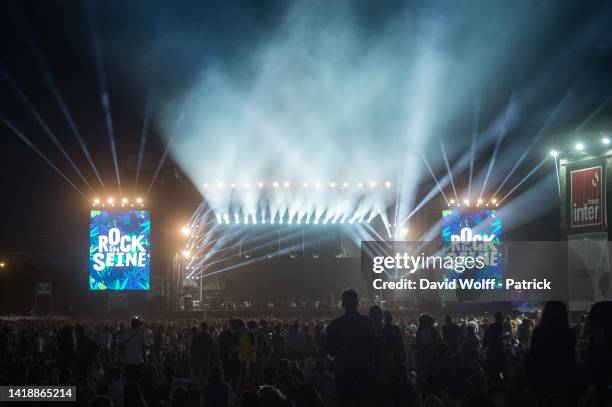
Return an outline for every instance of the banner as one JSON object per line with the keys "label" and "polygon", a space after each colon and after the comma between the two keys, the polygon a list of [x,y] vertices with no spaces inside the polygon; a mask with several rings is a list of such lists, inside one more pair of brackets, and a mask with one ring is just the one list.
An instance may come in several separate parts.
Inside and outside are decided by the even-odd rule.
{"label": "banner", "polygon": [[89,289],[94,290],[147,290],[151,287],[149,281],[150,261],[150,216],[148,211],[129,210],[125,211],[118,211],[92,210],[90,214],[89,278]]}
{"label": "banner", "polygon": [[599,225],[603,225],[604,213],[605,208],[603,204],[604,190],[604,184],[602,166],[598,166],[571,171],[570,182],[570,210],[570,224],[572,228]]}

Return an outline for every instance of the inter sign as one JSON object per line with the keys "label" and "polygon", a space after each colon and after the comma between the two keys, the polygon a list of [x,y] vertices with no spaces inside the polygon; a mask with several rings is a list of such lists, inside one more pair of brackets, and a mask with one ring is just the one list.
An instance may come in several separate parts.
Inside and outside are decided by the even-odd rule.
{"label": "inter sign", "polygon": [[571,171],[570,185],[571,193],[571,209],[570,213],[571,221],[571,227],[579,227],[599,225],[603,225],[603,212],[604,208],[603,203],[603,176],[602,165],[593,167]]}

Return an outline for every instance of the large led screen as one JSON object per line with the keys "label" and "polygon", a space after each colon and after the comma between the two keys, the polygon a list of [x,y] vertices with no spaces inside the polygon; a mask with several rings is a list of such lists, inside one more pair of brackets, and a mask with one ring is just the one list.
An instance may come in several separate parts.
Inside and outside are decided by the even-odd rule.
{"label": "large led screen", "polygon": [[454,270],[445,270],[446,278],[467,278],[480,280],[495,279],[498,285],[502,283],[503,262],[502,229],[502,222],[495,209],[467,209],[445,209],[442,214],[442,242],[444,254],[452,256],[466,256],[481,257],[484,261],[484,267],[467,271],[463,273],[458,273]]}
{"label": "large led screen", "polygon": [[89,273],[89,290],[150,290],[150,216],[149,211],[135,210],[91,210],[90,215]]}

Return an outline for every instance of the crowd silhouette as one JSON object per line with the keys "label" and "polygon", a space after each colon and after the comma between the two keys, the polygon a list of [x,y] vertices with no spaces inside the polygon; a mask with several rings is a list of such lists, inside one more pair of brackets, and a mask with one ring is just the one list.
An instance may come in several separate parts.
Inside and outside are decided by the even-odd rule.
{"label": "crowd silhouette", "polygon": [[129,324],[111,320],[61,320],[57,319],[0,321],[0,385],[77,385],[77,406],[126,406],[171,407],[286,406],[304,407],[335,406],[444,406],[506,406],[511,407],[610,406],[612,379],[612,302],[595,303],[590,312],[571,325],[565,303],[549,301],[540,312],[446,316],[439,320],[426,314],[410,319],[394,320],[393,314],[374,304],[367,315],[359,314],[357,293],[349,288],[342,293],[343,315],[333,320],[282,320],[269,317],[258,321],[237,319],[200,321],[188,320],[143,321],[135,318]]}

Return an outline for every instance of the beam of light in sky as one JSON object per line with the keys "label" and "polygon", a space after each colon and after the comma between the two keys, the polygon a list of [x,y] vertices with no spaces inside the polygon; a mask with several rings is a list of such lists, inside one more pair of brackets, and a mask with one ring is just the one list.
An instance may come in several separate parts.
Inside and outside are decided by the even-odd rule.
{"label": "beam of light in sky", "polygon": [[540,167],[546,163],[549,159],[550,158],[546,157],[537,165],[520,181],[501,199],[497,202],[500,204],[517,189],[533,175]]}
{"label": "beam of light in sky", "polygon": [[444,161],[447,172],[453,191],[456,200],[459,201],[459,199],[454,182],[453,178],[453,174],[451,169],[446,151],[443,140],[440,140],[440,146]]}
{"label": "beam of light in sky", "polygon": [[91,167],[99,183],[105,192],[105,187],[101,177],[84,140],[81,135],[79,130],[71,114],[69,109],[62,96],[56,83],[54,78],[51,74],[46,61],[35,40],[27,24],[24,20],[21,11],[16,9],[13,4],[9,2],[10,8],[13,16],[16,20],[17,26],[29,46],[35,61],[38,66],[51,93],[55,99],[70,129],[72,134],[77,141],[83,153]]}
{"label": "beam of light in sky", "polygon": [[22,132],[18,129],[6,118],[2,115],[0,115],[0,120],[8,127],[30,148],[46,162],[50,167],[82,196],[85,197],[82,191],[71,182],[63,172],[48,158],[35,146],[31,142]]}
{"label": "beam of light in sky", "polygon": [[98,28],[95,11],[92,3],[88,14],[91,28],[92,42],[92,47],[94,59],[94,64],[98,82],[101,103],[104,113],[104,121],[110,145],[110,146],[119,193],[122,196],[122,190],[117,153],[117,149],[113,126],[110,104],[110,96],[108,90],[103,58],[102,50],[99,37]]}
{"label": "beam of light in sky", "polygon": [[566,107],[572,93],[572,88],[568,91],[567,91],[549,116],[544,124],[532,140],[527,148],[525,148],[521,155],[512,168],[507,174],[496,190],[491,196],[495,197],[514,173],[527,156],[534,146],[536,146],[540,139],[546,132],[562,110]]}
{"label": "beam of light in sky", "polygon": [[91,186],[83,175],[78,167],[55,135],[47,125],[42,117],[32,104],[28,98],[8,71],[4,65],[0,63],[0,72],[5,80],[13,90],[16,95],[19,99],[28,109],[45,134],[52,142],[70,164],[89,189],[93,191]]}
{"label": "beam of light in sky", "polygon": [[473,121],[473,126],[471,138],[470,153],[470,166],[469,171],[468,192],[466,196],[471,197],[471,190],[473,174],[475,157],[476,153],[476,147],[478,132],[480,116],[480,101],[478,100],[475,104],[474,108]]}

